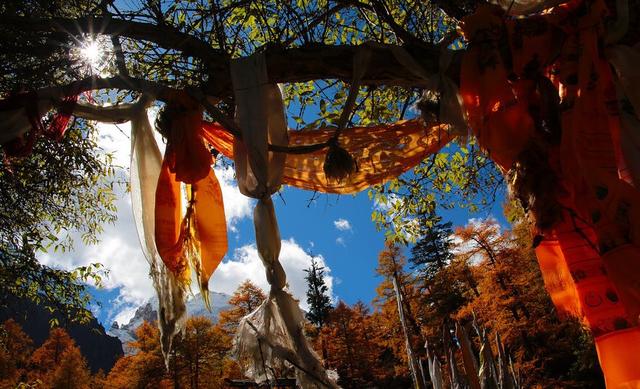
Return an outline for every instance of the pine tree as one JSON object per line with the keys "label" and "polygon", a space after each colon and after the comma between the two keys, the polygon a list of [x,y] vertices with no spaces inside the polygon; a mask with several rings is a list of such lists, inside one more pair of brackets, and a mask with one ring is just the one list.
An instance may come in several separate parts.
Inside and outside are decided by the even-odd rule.
{"label": "pine tree", "polygon": [[410,261],[413,267],[418,272],[420,288],[424,291],[423,298],[423,306],[428,307],[430,312],[423,313],[423,317],[427,317],[435,323],[442,319],[446,320],[466,302],[464,295],[468,287],[467,284],[461,284],[452,273],[451,264],[454,257],[452,251],[452,222],[442,222],[442,218],[434,213],[421,215],[419,222],[423,232],[422,236],[411,250],[412,255]]}
{"label": "pine tree", "polygon": [[431,280],[439,270],[443,269],[451,260],[453,256],[451,252],[451,236],[453,233],[451,222],[442,223],[442,217],[432,214],[423,215],[419,220],[420,225],[423,232],[422,236],[411,250],[412,256],[409,260],[412,264],[423,276],[427,280]]}
{"label": "pine tree", "polygon": [[323,277],[325,276],[324,267],[319,265],[314,257],[311,258],[311,267],[304,270],[307,274],[305,277],[308,287],[306,294],[309,307],[309,311],[306,313],[306,317],[317,329],[321,329],[326,321],[328,316],[332,309],[331,300],[328,294],[328,288]]}

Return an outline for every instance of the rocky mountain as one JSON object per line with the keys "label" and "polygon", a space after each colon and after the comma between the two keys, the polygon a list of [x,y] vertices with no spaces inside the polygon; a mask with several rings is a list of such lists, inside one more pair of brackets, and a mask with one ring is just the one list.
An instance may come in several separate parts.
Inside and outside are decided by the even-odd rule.
{"label": "rocky mountain", "polygon": [[[111,336],[117,337],[121,341],[125,354],[129,354],[133,351],[128,347],[128,343],[136,339],[135,334],[135,330],[145,321],[152,322],[157,319],[157,313],[158,301],[156,296],[148,302],[137,309],[134,315],[127,324],[120,324],[115,321],[107,332]],[[228,302],[231,296],[223,293],[214,292],[210,292],[211,306],[211,311],[207,310],[202,299],[199,294],[191,298],[187,303],[187,316],[203,316],[208,317],[216,323],[220,312],[229,308]]]}
{"label": "rocky mountain", "polygon": [[39,347],[48,338],[50,327],[50,319],[57,318],[60,324],[64,328],[79,347],[91,370],[94,373],[101,369],[105,372],[109,371],[119,357],[123,355],[123,349],[119,339],[106,333],[104,328],[93,316],[87,324],[66,323],[59,314],[49,312],[45,307],[26,299],[20,299],[13,296],[5,296],[0,307],[0,323],[10,318],[16,321],[33,341],[35,347]]}

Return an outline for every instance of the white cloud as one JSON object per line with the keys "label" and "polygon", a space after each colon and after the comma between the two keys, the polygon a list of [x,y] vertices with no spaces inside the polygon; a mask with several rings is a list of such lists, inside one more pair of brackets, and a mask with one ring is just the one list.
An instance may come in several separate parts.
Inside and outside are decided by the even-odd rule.
{"label": "white cloud", "polygon": [[[71,269],[97,262],[101,262],[109,272],[109,276],[102,280],[104,285],[107,290],[119,289],[119,296],[114,302],[108,314],[109,320],[122,309],[135,307],[143,303],[154,295],[152,283],[149,277],[149,266],[141,251],[131,209],[130,198],[127,193],[120,193],[116,202],[118,209],[118,220],[115,224],[106,225],[100,241],[97,245],[83,245],[79,237],[75,236],[75,251],[69,253],[51,252],[42,256],[41,261],[46,265],[67,269]],[[124,320],[125,324],[129,320]]]}
{"label": "white cloud", "polygon": [[[251,244],[243,246],[235,250],[232,258],[221,263],[210,281],[209,288],[214,291],[232,294],[242,282],[248,279],[268,293],[269,285],[266,279],[265,271],[255,245]],[[304,270],[310,266],[311,256],[291,238],[283,241],[280,256],[280,261],[287,275],[289,290],[296,299],[300,300],[300,304],[303,309],[307,309],[306,296],[307,287]],[[315,257],[319,265],[325,267],[325,281],[329,291],[329,295],[332,296],[333,278],[323,257],[320,255]]]}
{"label": "white cloud", "polygon": [[340,245],[344,247],[346,247],[346,243],[344,238],[342,237],[338,237],[336,240],[336,244]]}
{"label": "white cloud", "polygon": [[223,196],[226,220],[229,230],[233,232],[237,232],[236,226],[238,221],[251,215],[254,201],[248,197],[241,194],[235,181],[235,173],[233,168],[229,166],[225,167],[219,166],[221,167],[215,166],[215,171],[220,183]]}
{"label": "white cloud", "polygon": [[340,219],[333,221],[334,225],[338,230],[343,231],[351,231],[352,227],[349,221],[345,219],[341,218]]}

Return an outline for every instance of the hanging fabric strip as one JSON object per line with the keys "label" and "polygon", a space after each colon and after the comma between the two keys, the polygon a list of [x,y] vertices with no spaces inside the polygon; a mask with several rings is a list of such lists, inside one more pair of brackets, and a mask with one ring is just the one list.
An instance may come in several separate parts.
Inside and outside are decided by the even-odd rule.
{"label": "hanging fabric strip", "polygon": [[61,97],[61,102],[57,112],[51,116],[50,123],[46,127],[41,119],[54,107],[53,98],[40,98],[36,92],[28,92],[13,95],[6,99],[0,101],[0,143],[3,147],[6,154],[11,157],[24,157],[30,154],[38,137],[42,134],[59,142],[63,136],[79,96],[78,94]]}
{"label": "hanging fabric strip", "polygon": [[469,43],[469,47],[462,59],[460,90],[469,120],[469,124],[478,140],[479,144],[496,163],[506,171],[510,169],[533,135],[534,127],[526,108],[517,100],[508,78],[508,73],[499,49],[503,31],[503,10],[494,5],[484,4],[479,6],[476,12],[462,20],[461,26],[464,37]]}
{"label": "hanging fabric strip", "polygon": [[79,97],[78,93],[73,95],[64,97],[58,109],[58,111],[53,117],[47,128],[45,130],[45,135],[54,140],[60,141],[64,135],[69,121],[77,103]]}
{"label": "hanging fabric strip", "polygon": [[[181,329],[186,317],[185,290],[172,272],[167,269],[157,251],[155,240],[155,227],[156,187],[160,174],[162,157],[149,123],[146,108],[148,101],[143,97],[138,105],[134,106],[133,117],[131,121],[131,158],[130,177],[132,208],[137,231],[143,253],[150,266],[150,273],[155,291],[158,298],[158,326],[160,331],[162,351],[167,365],[169,354],[174,337]],[[109,117],[112,121],[117,115]]]}
{"label": "hanging fabric strip", "polygon": [[636,327],[618,331],[602,336],[596,338],[595,343],[598,356],[605,379],[606,387],[613,389],[635,389],[640,388],[640,380],[638,370],[638,350],[637,345],[640,345],[640,327]]}
{"label": "hanging fabric strip", "polygon": [[[155,234],[158,251],[165,264],[185,287],[189,284],[192,270],[197,278],[201,294],[206,306],[209,307],[208,290],[208,281],[227,251],[227,233],[223,202],[220,185],[211,167],[214,160],[203,139],[202,112],[200,105],[184,93],[178,93],[168,103],[160,117],[161,129],[167,138],[167,146],[158,182],[155,213],[156,217]],[[184,183],[188,202],[183,216],[181,183]]]}
{"label": "hanging fabric strip", "polygon": [[243,141],[236,139],[234,143],[234,158],[236,169],[236,175],[240,191],[244,195],[256,198],[261,198],[272,194],[279,189],[286,155],[267,151],[269,143],[284,146],[288,145],[286,121],[280,90],[277,85],[268,83],[264,54],[256,54],[249,57],[234,60],[231,73],[237,105],[236,109],[237,121],[242,131]]}
{"label": "hanging fabric strip", "polygon": [[[263,366],[281,366],[284,360],[295,366],[298,383],[305,388],[335,387],[334,382],[330,381],[318,357],[312,349],[303,333],[303,316],[298,304],[286,290],[286,275],[279,261],[281,241],[274,208],[270,197],[281,185],[286,155],[268,151],[268,143],[285,147],[288,143],[286,120],[281,94],[277,86],[267,82],[266,65],[263,52],[248,57],[232,61],[231,70],[236,102],[237,121],[242,132],[242,140],[234,139],[233,152],[239,188],[243,194],[258,199],[254,212],[254,220],[257,249],[266,271],[267,280],[271,287],[268,299],[255,311],[242,320],[234,340],[236,353],[244,364],[245,374],[259,382],[263,382],[269,377]],[[214,145],[220,151],[227,148]]]}
{"label": "hanging fabric strip", "polygon": [[[436,152],[452,139],[445,126],[425,127],[420,119],[392,124],[369,127],[356,127],[344,129],[341,136],[341,146],[353,156],[358,165],[358,171],[354,173],[344,182],[327,181],[323,169],[325,152],[322,150],[307,154],[287,154],[283,183],[294,187],[326,193],[348,194],[356,193],[376,184],[381,184],[404,173],[418,164],[428,156]],[[326,142],[332,135],[331,130],[313,130],[309,131],[290,132],[290,142],[291,146]]]}
{"label": "hanging fabric strip", "polygon": [[[374,185],[381,184],[411,169],[431,154],[435,153],[453,139],[445,125],[429,127],[421,120],[409,120],[387,125],[382,125],[371,127],[353,127],[343,129],[341,133],[341,146],[354,157],[358,165],[358,171],[352,173],[348,180],[340,182],[327,181],[323,168],[326,151],[325,149],[303,154],[287,154],[283,174],[282,182],[293,187],[326,193],[349,194],[356,193]],[[235,159],[231,146],[233,142],[233,136],[216,124],[204,123],[204,136],[210,144],[228,158]],[[289,146],[296,146],[323,143],[329,140],[334,134],[335,129],[321,129],[315,130],[289,131]]]}
{"label": "hanging fabric strip", "polygon": [[35,92],[30,93],[22,93],[18,95],[12,96],[4,100],[0,100],[0,144],[3,145],[20,137],[25,136],[28,132],[33,130],[34,124],[34,115],[38,121],[41,119],[40,114],[44,114],[54,107],[50,99],[39,99]]}

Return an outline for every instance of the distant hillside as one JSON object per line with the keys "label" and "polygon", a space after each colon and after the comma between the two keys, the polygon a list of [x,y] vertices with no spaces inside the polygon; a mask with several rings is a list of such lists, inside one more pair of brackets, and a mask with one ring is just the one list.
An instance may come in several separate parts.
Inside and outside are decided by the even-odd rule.
{"label": "distant hillside", "polygon": [[91,370],[94,373],[101,369],[106,372],[110,370],[118,358],[124,354],[120,340],[116,337],[111,336],[106,333],[104,328],[94,317],[85,325],[73,324],[65,325],[60,315],[52,314],[42,306],[36,304],[31,301],[8,296],[2,298],[6,306],[0,306],[0,323],[10,318],[14,320],[21,325],[26,334],[30,336],[34,343],[35,347],[39,347],[48,337],[50,328],[49,323],[52,318],[57,318],[61,324],[77,344],[86,359]]}
{"label": "distant hillside", "polygon": [[[138,308],[133,316],[128,323],[121,325],[115,321],[107,332],[111,336],[116,337],[121,341],[124,352],[128,354],[133,351],[127,346],[128,342],[135,340],[135,330],[145,321],[152,322],[157,319],[157,313],[158,301],[155,296],[153,299]],[[214,292],[210,292],[211,306],[211,313],[207,310],[199,294],[188,301],[187,306],[187,316],[205,316],[210,318],[216,323],[220,312],[229,308],[228,302],[231,296],[223,293]]]}

